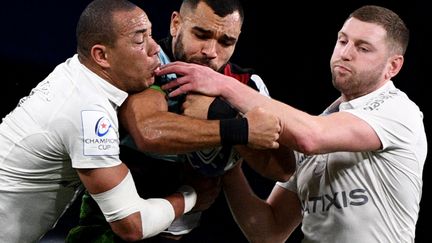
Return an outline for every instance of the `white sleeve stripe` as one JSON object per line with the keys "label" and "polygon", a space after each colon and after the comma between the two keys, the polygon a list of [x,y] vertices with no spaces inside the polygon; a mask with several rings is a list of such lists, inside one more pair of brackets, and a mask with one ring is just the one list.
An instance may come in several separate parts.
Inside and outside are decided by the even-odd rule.
{"label": "white sleeve stripe", "polygon": [[260,77],[261,76],[255,75],[257,74],[252,74],[252,76],[250,78],[256,85],[258,89],[259,93],[264,94],[262,95],[270,97],[269,91],[268,90],[264,82]]}

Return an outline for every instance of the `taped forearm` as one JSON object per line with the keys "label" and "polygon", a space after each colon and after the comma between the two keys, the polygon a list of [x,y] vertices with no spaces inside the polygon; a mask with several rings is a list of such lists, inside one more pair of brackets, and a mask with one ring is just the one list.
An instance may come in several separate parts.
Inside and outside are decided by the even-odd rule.
{"label": "taped forearm", "polygon": [[110,190],[99,194],[90,194],[95,199],[108,222],[116,221],[124,218],[136,212],[140,212],[142,227],[142,238],[147,238],[155,235],[166,229],[171,224],[175,217],[174,208],[168,200],[164,199],[149,199],[145,200],[139,197],[134,182],[130,173],[130,171],[122,182]]}
{"label": "taped forearm", "polygon": [[140,210],[142,226],[143,235],[143,239],[146,238],[151,237],[158,234],[164,230],[169,227],[175,218],[174,210],[171,204],[168,200],[164,199],[159,199],[154,198],[154,199],[140,200]]}

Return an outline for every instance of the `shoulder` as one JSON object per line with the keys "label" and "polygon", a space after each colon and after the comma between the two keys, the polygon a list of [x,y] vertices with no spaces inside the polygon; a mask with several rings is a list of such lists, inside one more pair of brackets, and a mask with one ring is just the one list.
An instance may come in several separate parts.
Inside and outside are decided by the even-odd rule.
{"label": "shoulder", "polygon": [[380,138],[384,148],[390,144],[397,144],[401,145],[406,144],[414,145],[419,139],[424,137],[423,114],[417,105],[412,101],[408,97],[405,93],[398,89],[390,86],[389,88],[373,94],[365,99],[360,99],[358,103],[354,102],[353,108],[343,109],[345,111],[350,112],[368,123]]}
{"label": "shoulder", "polygon": [[401,120],[412,118],[413,115],[417,114],[421,114],[419,107],[402,91],[393,86],[387,89],[382,91],[367,99],[362,107],[363,110],[372,112],[377,113],[384,114],[388,113],[388,115],[394,118],[396,116],[398,120],[403,119]]}

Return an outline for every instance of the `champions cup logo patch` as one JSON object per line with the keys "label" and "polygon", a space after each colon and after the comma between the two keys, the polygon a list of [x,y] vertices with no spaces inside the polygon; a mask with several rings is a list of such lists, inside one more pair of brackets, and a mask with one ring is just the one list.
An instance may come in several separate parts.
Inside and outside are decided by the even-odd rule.
{"label": "champions cup logo patch", "polygon": [[111,129],[111,124],[109,120],[105,117],[101,117],[97,122],[95,128],[95,132],[98,137],[102,137],[106,135],[109,131],[110,127]]}
{"label": "champions cup logo patch", "polygon": [[113,126],[111,121],[105,113],[100,111],[82,111],[83,137],[84,155],[119,155],[119,140],[117,132]]}

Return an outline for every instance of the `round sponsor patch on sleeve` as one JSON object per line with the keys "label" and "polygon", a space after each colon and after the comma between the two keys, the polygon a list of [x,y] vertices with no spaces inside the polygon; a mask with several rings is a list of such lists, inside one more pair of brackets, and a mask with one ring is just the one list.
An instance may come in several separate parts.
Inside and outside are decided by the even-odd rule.
{"label": "round sponsor patch on sleeve", "polygon": [[100,111],[88,110],[84,110],[81,114],[83,129],[83,149],[84,155],[99,155],[119,155],[119,140],[118,133],[115,126],[113,126],[113,123],[105,112]]}

